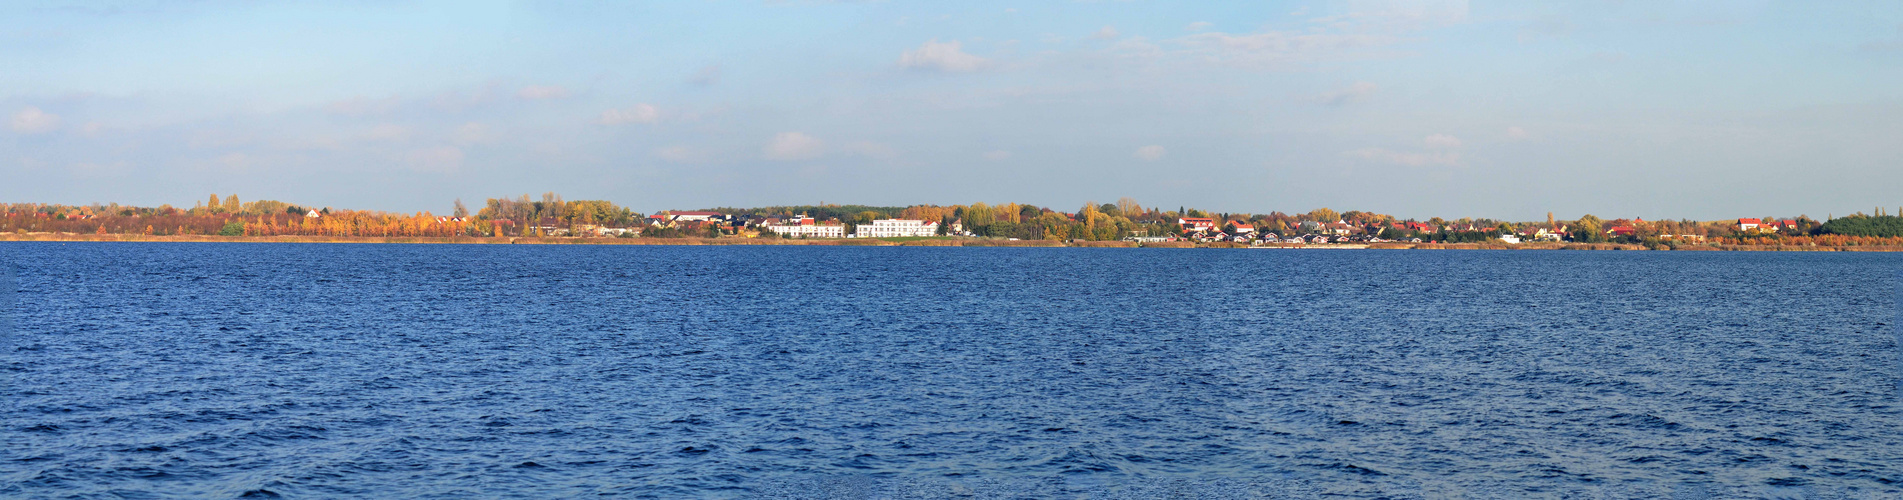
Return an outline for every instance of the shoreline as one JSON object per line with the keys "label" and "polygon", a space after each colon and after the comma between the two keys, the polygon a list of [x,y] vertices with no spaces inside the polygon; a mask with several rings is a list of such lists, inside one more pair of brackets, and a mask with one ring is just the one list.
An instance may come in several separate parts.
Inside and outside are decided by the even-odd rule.
{"label": "shoreline", "polygon": [[1313,245],[1283,244],[1252,246],[1224,242],[1206,243],[1176,242],[1143,243],[1124,241],[999,240],[974,238],[925,239],[896,241],[881,239],[810,239],[728,238],[562,238],[506,237],[408,237],[318,236],[107,235],[67,233],[0,233],[0,242],[153,242],[176,243],[348,243],[371,244],[525,244],[548,245],[664,245],[687,246],[725,245],[985,247],[1103,248],[1175,248],[1321,250],[1594,250],[1637,251],[1748,251],[1903,252],[1903,246],[1701,245],[1653,249],[1637,244],[1576,243],[1386,243]]}

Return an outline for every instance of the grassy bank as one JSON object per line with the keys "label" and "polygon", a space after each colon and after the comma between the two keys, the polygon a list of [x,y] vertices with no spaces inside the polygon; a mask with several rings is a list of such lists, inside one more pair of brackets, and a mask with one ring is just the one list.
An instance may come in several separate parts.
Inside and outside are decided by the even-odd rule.
{"label": "grassy bank", "polygon": [[935,237],[931,238],[797,239],[729,237],[723,238],[659,238],[397,237],[291,236],[137,235],[54,233],[0,233],[0,241],[91,242],[213,242],[236,243],[368,243],[391,244],[535,244],[558,245],[743,245],[1001,247],[1202,248],[1376,249],[1397,250],[1608,250],[1631,251],[1771,251],[1890,252],[1903,251],[1903,246],[1691,245],[1675,248],[1648,249],[1644,245],[1568,243],[1527,243],[1512,245],[1501,243],[1376,243],[1365,245],[1314,245],[1284,244],[1252,247],[1228,242],[1203,243],[1179,242],[1138,243],[1125,241],[1070,241]]}

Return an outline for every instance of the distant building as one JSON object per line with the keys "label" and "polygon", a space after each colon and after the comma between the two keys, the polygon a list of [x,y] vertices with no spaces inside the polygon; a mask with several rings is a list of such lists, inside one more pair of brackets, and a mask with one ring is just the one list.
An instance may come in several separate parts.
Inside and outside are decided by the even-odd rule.
{"label": "distant building", "polygon": [[323,217],[323,214],[317,210],[313,209],[308,211],[305,215],[305,217],[310,218],[319,218]]}
{"label": "distant building", "polygon": [[668,220],[675,222],[692,222],[725,219],[726,215],[720,212],[702,211],[675,211],[673,212],[668,212]]}
{"label": "distant building", "polygon": [[1737,226],[1740,231],[1748,231],[1757,229],[1763,224],[1760,218],[1742,218],[1738,219]]}
{"label": "distant building", "polygon": [[1188,232],[1199,231],[1205,231],[1215,229],[1216,225],[1212,218],[1179,218],[1179,225],[1183,226],[1184,231]]}
{"label": "distant building", "polygon": [[844,225],[837,221],[816,222],[812,217],[801,216],[795,220],[790,220],[777,224],[766,224],[764,228],[777,234],[793,237],[804,238],[844,238],[846,234]]}
{"label": "distant building", "polygon": [[928,222],[917,220],[895,219],[877,219],[868,224],[858,225],[855,231],[855,236],[868,238],[905,237],[920,237],[933,236],[937,234],[938,224],[934,222]]}

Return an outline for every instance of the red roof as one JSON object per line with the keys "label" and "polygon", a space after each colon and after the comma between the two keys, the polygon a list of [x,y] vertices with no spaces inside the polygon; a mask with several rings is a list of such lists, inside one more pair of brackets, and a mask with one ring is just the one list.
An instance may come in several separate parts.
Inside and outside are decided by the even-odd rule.
{"label": "red roof", "polygon": [[1738,220],[1738,224],[1761,224],[1761,219],[1757,218],[1742,218]]}

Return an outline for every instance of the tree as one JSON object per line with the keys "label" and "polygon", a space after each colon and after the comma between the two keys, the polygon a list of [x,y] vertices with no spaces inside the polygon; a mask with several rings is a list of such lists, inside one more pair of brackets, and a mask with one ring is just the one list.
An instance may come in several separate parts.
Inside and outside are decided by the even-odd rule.
{"label": "tree", "polygon": [[223,203],[224,211],[235,214],[242,212],[242,205],[236,195],[233,194],[226,197]]}
{"label": "tree", "polygon": [[1143,212],[1143,208],[1132,197],[1121,197],[1117,202],[1118,212],[1124,216],[1129,217]]}
{"label": "tree", "polygon": [[1309,219],[1319,222],[1334,222],[1340,220],[1340,215],[1336,212],[1327,208],[1318,208],[1305,214]]}
{"label": "tree", "polygon": [[460,218],[468,216],[468,210],[460,198],[454,199],[453,210],[453,216]]}
{"label": "tree", "polygon": [[219,210],[221,203],[220,199],[214,192],[210,196],[205,208],[210,211],[215,212]]}

